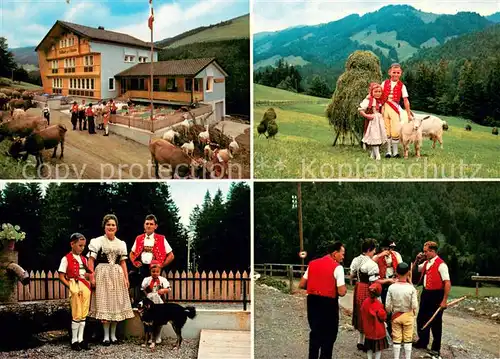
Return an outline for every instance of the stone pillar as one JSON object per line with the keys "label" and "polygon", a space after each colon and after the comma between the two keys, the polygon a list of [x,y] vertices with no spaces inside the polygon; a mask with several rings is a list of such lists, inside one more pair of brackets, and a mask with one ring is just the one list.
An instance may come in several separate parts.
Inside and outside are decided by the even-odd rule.
{"label": "stone pillar", "polygon": [[13,262],[17,264],[18,262],[18,252],[7,249],[6,245],[3,250],[0,251],[0,302],[11,303],[17,303],[17,286],[18,278],[12,274],[8,273],[6,269],[9,264]]}

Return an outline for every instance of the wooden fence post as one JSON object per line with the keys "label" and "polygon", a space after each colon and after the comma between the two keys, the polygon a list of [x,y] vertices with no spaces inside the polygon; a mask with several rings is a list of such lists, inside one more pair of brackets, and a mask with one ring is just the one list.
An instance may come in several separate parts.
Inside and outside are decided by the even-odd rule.
{"label": "wooden fence post", "polygon": [[272,264],[270,264],[270,276],[272,276]]}
{"label": "wooden fence post", "polygon": [[288,267],[289,280],[290,294],[292,294],[293,290],[293,267],[294,266],[290,265]]}

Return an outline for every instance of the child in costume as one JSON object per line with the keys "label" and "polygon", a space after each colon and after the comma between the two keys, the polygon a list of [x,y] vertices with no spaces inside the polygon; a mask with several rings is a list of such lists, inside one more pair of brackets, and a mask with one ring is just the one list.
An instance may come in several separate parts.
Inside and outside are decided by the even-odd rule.
{"label": "child in costume", "polygon": [[401,346],[403,343],[406,359],[411,359],[413,332],[413,327],[415,315],[418,308],[417,292],[415,288],[408,280],[409,266],[403,262],[398,264],[396,271],[398,277],[397,282],[393,284],[389,287],[386,302],[386,311],[392,313],[392,328],[394,355],[395,359],[400,359]]}
{"label": "child in costume", "polygon": [[141,288],[145,295],[155,303],[160,304],[164,303],[164,295],[169,293],[171,289],[170,284],[166,278],[160,276],[161,268],[161,264],[158,260],[153,260],[150,265],[151,276],[147,277],[142,281]]}
{"label": "child in costume", "polygon": [[382,350],[387,349],[389,346],[386,336],[386,331],[385,322],[387,315],[383,305],[378,298],[380,296],[382,289],[380,283],[376,282],[369,286],[370,297],[365,299],[361,308],[361,313],[363,320],[363,327],[365,336],[364,351],[367,352],[368,359],[373,359],[373,354],[375,354],[375,359],[380,359],[381,357]]}
{"label": "child in costume", "polygon": [[[150,265],[151,276],[144,278],[142,283],[141,288],[146,296],[150,299],[156,304],[162,304],[166,300],[165,295],[171,291],[170,284],[166,278],[160,276],[161,269],[161,265],[160,261],[153,260]],[[161,326],[157,333],[155,333],[155,340],[156,344],[161,343]]]}
{"label": "child in costume", "polygon": [[47,121],[48,126],[50,126],[50,108],[49,108],[47,103],[46,102],[42,111],[44,117]]}
{"label": "child in costume", "polygon": [[387,140],[387,136],[382,115],[382,87],[376,83],[371,83],[368,96],[362,101],[358,109],[360,113],[365,119],[365,129],[362,141],[367,145],[371,146],[371,158],[373,159],[380,160],[380,145],[384,144]]}
{"label": "child in costume", "polygon": [[82,254],[86,244],[86,239],[81,233],[75,233],[70,236],[71,250],[67,255],[62,258],[58,271],[60,281],[70,290],[70,299],[72,318],[72,325],[71,348],[74,350],[89,349],[88,345],[83,338],[85,324],[85,320],[89,311],[91,292],[91,286],[89,280],[93,275],[87,266],[87,260]]}
{"label": "child in costume", "polygon": [[386,80],[381,84],[383,91],[382,97],[383,107],[383,115],[388,142],[387,143],[387,149],[386,158],[395,157],[400,157],[398,153],[398,149],[401,121],[401,117],[400,115],[402,110],[399,104],[402,97],[403,98],[405,110],[408,116],[408,120],[412,119],[410,104],[408,100],[408,92],[406,87],[400,80],[403,71],[400,64],[394,62],[391,66],[388,72],[390,79]]}

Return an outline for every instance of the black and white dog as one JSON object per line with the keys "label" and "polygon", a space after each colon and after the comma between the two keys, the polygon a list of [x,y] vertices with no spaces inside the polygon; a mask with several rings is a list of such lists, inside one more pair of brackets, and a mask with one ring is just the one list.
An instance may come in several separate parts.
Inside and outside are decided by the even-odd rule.
{"label": "black and white dog", "polygon": [[144,347],[148,342],[149,337],[151,340],[150,348],[154,348],[155,344],[155,340],[154,336],[160,332],[163,326],[171,322],[173,329],[177,336],[175,347],[180,348],[182,340],[182,329],[186,322],[187,318],[194,319],[196,315],[196,308],[191,306],[184,307],[175,303],[156,304],[148,298],[144,298],[138,303],[137,307],[144,327],[145,335],[145,342]]}

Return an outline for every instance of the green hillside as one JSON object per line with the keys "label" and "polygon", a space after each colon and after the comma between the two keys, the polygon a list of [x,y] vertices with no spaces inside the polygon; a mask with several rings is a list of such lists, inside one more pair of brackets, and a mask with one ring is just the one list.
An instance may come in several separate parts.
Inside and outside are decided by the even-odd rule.
{"label": "green hillside", "polygon": [[249,18],[248,14],[213,25],[201,27],[191,30],[172,38],[167,39],[157,42],[157,46],[165,48],[173,48],[199,42],[207,42],[229,40],[233,39],[250,38]]}
{"label": "green hillside", "polygon": [[[38,70],[38,57],[34,46],[30,46],[26,47],[14,48],[8,50],[13,53],[16,63],[23,65],[34,65]],[[35,70],[31,67],[25,67],[26,71]]]}
{"label": "green hillside", "polygon": [[261,103],[273,102],[280,103],[278,102],[302,103],[326,103],[329,101],[327,99],[295,93],[271,87],[265,86],[258,84],[254,84],[254,103]]}

